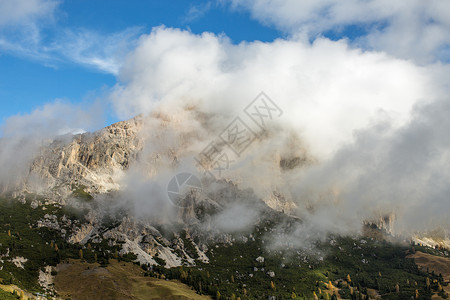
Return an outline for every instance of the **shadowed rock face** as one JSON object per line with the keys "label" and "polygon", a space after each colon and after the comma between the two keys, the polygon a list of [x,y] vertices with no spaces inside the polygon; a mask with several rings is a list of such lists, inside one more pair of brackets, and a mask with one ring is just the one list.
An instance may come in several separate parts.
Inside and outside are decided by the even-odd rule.
{"label": "shadowed rock face", "polygon": [[47,147],[43,148],[30,167],[30,172],[26,180],[25,189],[33,191],[39,183],[41,190],[51,190],[63,196],[75,188],[82,186],[89,192],[100,193],[105,192],[119,188],[117,181],[121,174],[137,157],[138,153],[142,148],[142,143],[137,135],[142,127],[142,120],[139,116],[130,120],[119,122],[93,133],[86,133],[68,137],[62,137],[55,140]]}

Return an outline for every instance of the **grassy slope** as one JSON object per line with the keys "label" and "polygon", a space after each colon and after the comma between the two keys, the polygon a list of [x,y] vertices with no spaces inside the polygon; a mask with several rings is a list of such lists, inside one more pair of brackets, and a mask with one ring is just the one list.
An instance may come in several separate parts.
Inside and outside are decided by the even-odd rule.
{"label": "grassy slope", "polygon": [[[445,257],[441,257],[418,251],[414,254],[409,256],[410,258],[414,258],[416,264],[423,270],[429,270],[429,272],[433,272],[436,274],[442,274],[445,281],[450,282],[450,258]],[[450,294],[450,285],[446,285],[448,286],[443,286],[444,291]],[[443,299],[436,294],[433,297],[433,299]]]}
{"label": "grassy slope", "polygon": [[4,290],[0,288],[0,300],[16,300],[19,298],[17,297],[12,295],[11,292],[4,291]]}
{"label": "grassy slope", "polygon": [[446,281],[450,281],[450,258],[436,256],[418,251],[414,254],[407,257],[414,258],[416,263],[421,269],[426,270],[428,267],[430,272],[434,271],[437,274],[442,274]]}
{"label": "grassy slope", "polygon": [[58,267],[58,273],[55,279],[55,286],[58,292],[65,298],[71,297],[78,299],[196,299],[211,299],[205,296],[199,296],[187,286],[179,282],[162,280],[143,276],[143,271],[140,267],[130,263],[119,262],[114,260],[105,268],[101,267],[97,264],[91,264],[77,260],[70,260],[69,264],[60,264]]}

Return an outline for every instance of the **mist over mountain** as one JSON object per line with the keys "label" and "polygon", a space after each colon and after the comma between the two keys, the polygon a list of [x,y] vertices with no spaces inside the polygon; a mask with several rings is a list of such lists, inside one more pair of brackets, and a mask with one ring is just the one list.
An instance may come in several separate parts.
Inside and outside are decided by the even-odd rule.
{"label": "mist over mountain", "polygon": [[397,2],[381,0],[301,0],[218,0],[165,2],[143,1],[86,3],[60,0],[0,0],[0,98],[3,104],[0,117],[0,299],[45,297],[55,299],[146,299],[158,297],[184,299],[327,299],[447,299],[450,292],[450,200],[450,137],[450,67],[450,3],[441,0]]}
{"label": "mist over mountain", "polygon": [[[129,54],[119,76],[121,82],[114,87],[110,96],[117,113],[124,117],[140,116],[93,133],[70,136],[74,132],[90,128],[98,107],[74,114],[71,107],[63,103],[49,104],[42,110],[9,119],[4,126],[0,158],[4,165],[1,176],[3,189],[14,191],[14,187],[32,192],[46,193],[56,187],[60,196],[67,197],[73,184],[87,186],[87,191],[95,194],[124,190],[137,206],[140,215],[169,210],[166,192],[168,181],[178,173],[189,171],[202,178],[202,171],[194,159],[237,117],[244,114],[244,109],[259,93],[260,87],[284,113],[278,118],[273,118],[263,133],[258,132],[256,139],[221,178],[233,182],[241,189],[251,188],[257,196],[275,209],[299,216],[320,232],[358,232],[363,222],[395,214],[394,232],[410,235],[439,228],[450,229],[446,216],[450,203],[446,200],[448,172],[444,166],[448,158],[447,128],[448,87],[444,76],[449,67],[440,65],[421,66],[377,52],[363,52],[349,48],[344,41],[336,42],[318,39],[311,45],[295,39],[263,43],[257,42],[234,45],[225,37],[208,34],[197,35],[176,29],[160,27],[141,38],[136,50]],[[289,161],[299,162],[287,169],[282,166]]]}

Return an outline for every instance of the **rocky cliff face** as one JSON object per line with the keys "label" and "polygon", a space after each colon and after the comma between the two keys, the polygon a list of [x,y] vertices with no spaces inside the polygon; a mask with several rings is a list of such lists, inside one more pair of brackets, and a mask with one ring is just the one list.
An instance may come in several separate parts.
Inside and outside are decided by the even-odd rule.
{"label": "rocky cliff face", "polygon": [[[15,190],[16,195],[26,192],[43,195],[61,202],[77,190],[90,195],[102,194],[121,189],[121,183],[128,182],[124,176],[128,168],[139,169],[138,177],[146,177],[150,178],[166,173],[177,174],[179,166],[194,159],[206,145],[218,138],[214,129],[193,111],[187,110],[172,116],[156,114],[145,117],[139,116],[132,119],[114,124],[96,132],[58,137],[49,144],[41,149],[32,162],[20,188]],[[278,190],[279,186],[284,184],[283,176],[293,169],[310,163],[306,152],[297,147],[285,146],[292,137],[271,133],[254,143],[261,143],[261,147],[256,146],[250,152],[250,159],[244,157],[237,164],[245,164],[228,172],[227,180],[242,183],[242,188],[260,188],[258,196],[275,210],[288,212],[295,207],[292,199]],[[275,140],[275,145],[280,148],[289,148],[288,153],[283,149],[268,147],[270,137]],[[255,164],[259,166],[258,177],[253,175]],[[266,175],[262,181],[259,177],[274,171],[274,176]],[[293,153],[298,148],[300,153]],[[289,160],[284,157],[294,157]],[[171,178],[164,178],[167,182]],[[229,158],[233,161],[237,158]],[[246,180],[242,181],[243,176]]]}
{"label": "rocky cliff face", "polygon": [[[278,191],[275,182],[282,183],[284,174],[311,162],[307,153],[278,152],[288,138],[278,135],[274,138],[279,138],[276,148],[253,152],[250,161],[263,162],[264,168],[250,164],[252,172],[245,174],[246,181],[253,179],[248,190],[228,179],[211,183],[211,187],[193,195],[189,206],[172,208],[172,214],[166,218],[170,221],[161,222],[164,209],[158,210],[158,206],[153,203],[151,215],[159,217],[154,219],[146,215],[133,215],[133,209],[127,206],[130,195],[118,195],[122,189],[121,184],[127,170],[137,165],[145,171],[137,174],[137,179],[143,176],[153,176],[162,170],[169,171],[169,180],[174,169],[169,168],[178,165],[186,156],[195,155],[203,148],[195,145],[210,142],[209,123],[200,122],[194,126],[185,126],[185,118],[177,119],[161,115],[155,115],[145,119],[141,116],[114,124],[96,132],[59,137],[42,149],[32,162],[21,188],[13,193],[25,203],[25,192],[45,196],[46,201],[35,200],[30,203],[34,209],[51,199],[55,202],[77,202],[75,192],[90,199],[80,204],[83,212],[88,210],[83,222],[74,224],[63,218],[58,221],[54,215],[46,215],[37,225],[59,231],[67,242],[82,245],[107,241],[121,246],[121,254],[132,252],[136,255],[138,261],[144,264],[161,264],[161,259],[168,268],[208,260],[207,251],[209,246],[218,243],[231,244],[235,239],[246,240],[251,239],[252,235],[245,236],[240,233],[256,224],[277,220],[281,223],[288,213],[296,207],[286,195]],[[394,234],[395,215],[389,214],[367,223]],[[156,190],[144,189],[137,196],[148,199],[158,197]],[[265,181],[259,182],[252,169],[271,176]],[[258,184],[265,187],[264,193],[257,193],[252,190]],[[61,224],[71,228],[71,234],[67,234]],[[105,207],[116,206],[111,213]],[[296,150],[298,145],[294,144],[288,149]],[[142,201],[140,208],[144,207],[148,202]],[[130,189],[142,188],[138,184]],[[184,118],[192,117],[190,111]],[[110,219],[107,226],[104,219]]]}
{"label": "rocky cliff face", "polygon": [[42,192],[51,191],[62,197],[66,196],[78,187],[82,187],[89,193],[105,193],[112,190],[119,189],[118,180],[122,174],[137,157],[139,152],[142,148],[142,141],[137,137],[143,122],[141,116],[132,119],[114,124],[94,133],[79,134],[72,137],[61,137],[55,140],[48,147],[43,148],[30,167],[30,172],[25,183],[25,190]]}
{"label": "rocky cliff face", "polygon": [[[55,202],[75,205],[75,209],[87,212],[79,223],[65,224],[66,220],[57,220],[55,215],[50,214],[38,222],[40,227],[47,227],[61,232],[67,242],[84,246],[90,243],[100,243],[103,239],[122,246],[121,254],[134,253],[140,263],[153,265],[158,264],[156,257],[163,260],[166,266],[171,267],[187,264],[192,265],[196,260],[208,262],[206,254],[208,241],[231,243],[231,235],[220,232],[210,215],[221,211],[228,203],[228,198],[238,200],[244,196],[240,195],[237,187],[229,183],[230,188],[222,187],[216,195],[198,194],[192,201],[192,205],[174,209],[173,226],[163,232],[155,227],[161,226],[160,222],[141,216],[133,216],[133,210],[129,209],[126,196],[115,197],[122,190],[121,183],[128,169],[136,164],[152,176],[159,165],[170,166],[177,163],[177,157],[194,142],[191,129],[184,129],[175,121],[169,125],[170,120],[152,115],[148,120],[139,116],[130,120],[116,123],[97,132],[59,137],[41,149],[32,162],[21,188],[12,193],[24,202],[26,192],[36,195],[36,199],[40,199],[44,195],[45,201],[33,200],[33,208],[38,209],[51,199]],[[180,131],[180,144],[166,146],[165,138],[175,136]],[[88,202],[79,202],[74,192],[81,191],[81,196],[90,197]],[[61,224],[71,227],[71,234],[67,234]],[[107,205],[117,205],[111,212],[104,209]],[[111,220],[112,225],[104,226],[106,218]],[[150,131],[143,132],[143,128],[154,128]],[[260,199],[259,203],[269,210]],[[233,191],[232,196],[224,197]]]}

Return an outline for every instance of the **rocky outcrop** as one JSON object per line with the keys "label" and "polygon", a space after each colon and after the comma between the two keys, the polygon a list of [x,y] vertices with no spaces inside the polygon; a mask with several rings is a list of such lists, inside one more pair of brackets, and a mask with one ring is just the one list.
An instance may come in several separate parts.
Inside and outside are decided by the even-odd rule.
{"label": "rocky outcrop", "polygon": [[113,190],[119,189],[118,179],[136,158],[142,147],[138,134],[142,126],[142,117],[137,117],[130,120],[119,122],[93,133],[86,133],[68,137],[60,137],[52,142],[49,147],[45,147],[33,162],[30,168],[30,173],[27,180],[26,188],[33,190],[34,181],[39,181],[42,190],[51,190],[61,196],[65,196],[79,187],[83,187],[87,192],[98,193],[103,193]]}
{"label": "rocky outcrop", "polygon": [[[59,231],[66,241],[83,247],[104,241],[115,246],[120,246],[120,254],[134,253],[140,263],[153,265],[157,264],[173,267],[184,265],[194,265],[196,261],[209,262],[206,252],[209,244],[220,243],[229,244],[235,241],[231,232],[242,230],[260,221],[262,217],[272,219],[267,214],[276,214],[271,210],[286,211],[292,210],[292,202],[268,186],[267,197],[257,196],[252,189],[239,186],[233,178],[215,181],[204,177],[204,189],[192,191],[184,200],[183,205],[167,208],[156,201],[142,214],[131,207],[143,208],[148,202],[142,203],[140,198],[158,198],[151,189],[147,189],[148,181],[138,182],[143,177],[153,178],[165,173],[176,172],[178,168],[200,152],[202,144],[209,143],[209,138],[204,138],[202,134],[208,136],[210,128],[199,126],[185,126],[190,114],[184,118],[154,114],[144,118],[139,116],[130,120],[117,123],[96,132],[59,137],[41,149],[39,154],[34,158],[22,191],[14,191],[14,197],[24,202],[30,197],[25,192],[32,192],[32,207],[37,208],[51,202],[69,206],[85,213],[81,221],[72,221],[64,217],[48,214],[38,221],[37,226]],[[302,164],[303,160],[294,155],[285,155],[291,159],[282,159],[276,150],[270,157],[270,165],[279,171],[279,177]],[[232,216],[234,226],[223,226],[233,212],[240,212]],[[166,218],[174,226],[169,228],[159,228],[167,223]],[[255,159],[266,159],[263,152],[257,155]]]}

